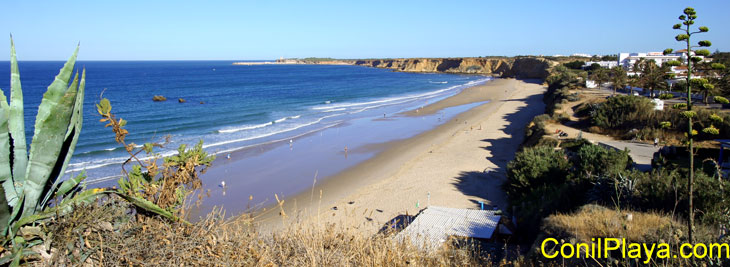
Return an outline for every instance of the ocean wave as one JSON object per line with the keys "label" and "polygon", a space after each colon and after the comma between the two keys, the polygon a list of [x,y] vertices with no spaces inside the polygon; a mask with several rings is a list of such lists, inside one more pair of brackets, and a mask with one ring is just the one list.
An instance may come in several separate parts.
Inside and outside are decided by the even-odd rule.
{"label": "ocean wave", "polygon": [[343,122],[341,121],[336,121],[332,123],[320,128],[305,132],[295,136],[278,139],[262,143],[249,145],[222,150],[216,151],[212,153],[215,155],[217,155],[231,152],[256,146],[269,144],[293,139],[309,134],[329,128],[339,125]]}
{"label": "ocean wave", "polygon": [[268,122],[266,123],[254,125],[250,125],[236,128],[222,129],[216,131],[219,133],[231,133],[248,130],[256,129],[265,127],[274,124],[274,122]]}
{"label": "ocean wave", "polygon": [[312,125],[318,123],[327,118],[338,116],[344,114],[335,114],[333,115],[321,117],[314,121],[297,125],[296,126],[283,129],[267,133],[241,138],[223,141],[209,144],[203,145],[203,148],[206,148],[218,146],[234,143],[246,141],[263,138],[278,134],[289,132],[295,130]]}
{"label": "ocean wave", "polygon": [[[345,103],[333,105],[321,106],[315,106],[310,109],[323,111],[335,109],[348,108],[354,107],[367,106],[377,104],[397,104],[416,99],[423,98],[427,98],[431,97],[453,90],[461,88],[469,87],[475,85],[491,80],[491,77],[482,79],[471,81],[461,85],[456,85],[441,89],[429,92],[418,94],[413,94],[395,97],[391,97],[377,100],[363,102]],[[398,103],[391,103],[396,102]]]}
{"label": "ocean wave", "polygon": [[439,81],[433,82],[435,81],[429,81],[429,83],[436,84],[446,84],[449,82],[447,81]]}

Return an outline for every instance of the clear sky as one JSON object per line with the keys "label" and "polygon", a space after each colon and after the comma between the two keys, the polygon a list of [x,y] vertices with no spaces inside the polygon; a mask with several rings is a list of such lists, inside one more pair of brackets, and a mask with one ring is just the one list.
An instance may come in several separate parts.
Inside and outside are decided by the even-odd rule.
{"label": "clear sky", "polygon": [[81,42],[80,60],[248,60],[290,57],[376,58],[395,57],[449,57],[503,55],[546,55],[579,53],[600,54],[614,54],[620,51],[661,51],[666,47],[680,48],[673,36],[677,33],[670,28],[686,6],[693,6],[699,14],[695,26],[708,26],[711,31],[695,38],[711,40],[714,45],[709,50],[730,51],[730,0],[701,1],[664,0],[660,1],[494,1],[490,0],[472,1],[380,1],[376,0],[360,1],[339,0],[335,1],[145,1],[4,1],[0,18],[0,52],[0,60],[9,60],[9,33],[13,33],[19,60],[66,60],[77,42]]}

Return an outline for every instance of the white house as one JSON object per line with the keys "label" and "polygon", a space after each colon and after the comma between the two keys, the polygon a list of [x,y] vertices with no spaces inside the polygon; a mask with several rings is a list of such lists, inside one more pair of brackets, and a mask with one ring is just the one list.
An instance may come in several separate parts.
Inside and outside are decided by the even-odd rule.
{"label": "white house", "polygon": [[585,63],[583,67],[584,69],[589,67],[593,64],[598,64],[603,68],[610,69],[619,65],[617,61],[589,61]]}
{"label": "white house", "polygon": [[586,57],[588,58],[593,57],[591,55],[583,53],[575,53],[570,56],[575,57]]}
{"label": "white house", "polygon": [[586,80],[585,84],[586,88],[596,88],[597,86],[597,82],[592,80]]}
{"label": "white house", "polygon": [[625,69],[631,71],[634,65],[639,59],[650,60],[654,60],[659,67],[664,63],[674,60],[681,60],[682,53],[678,51],[677,53],[673,53],[665,55],[661,52],[635,53],[619,53],[619,57],[617,63]]}

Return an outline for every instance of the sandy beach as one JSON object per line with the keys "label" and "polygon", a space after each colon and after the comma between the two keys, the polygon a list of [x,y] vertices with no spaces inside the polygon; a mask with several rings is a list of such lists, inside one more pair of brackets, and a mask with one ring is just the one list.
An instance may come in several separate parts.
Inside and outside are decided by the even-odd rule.
{"label": "sandy beach", "polygon": [[274,225],[290,225],[298,222],[319,223],[337,223],[373,234],[386,223],[399,215],[414,214],[428,205],[461,208],[480,208],[482,202],[486,208],[506,209],[506,201],[500,186],[505,178],[506,165],[513,157],[524,136],[524,127],[535,116],[543,113],[542,95],[546,87],[536,82],[511,79],[498,79],[488,83],[468,88],[458,94],[443,100],[403,114],[407,116],[426,116],[447,108],[472,103],[489,101],[460,114],[440,126],[411,138],[374,145],[384,149],[380,153],[321,182],[313,180],[314,188],[286,200],[283,206],[285,217],[281,216],[280,208],[273,208],[258,216],[258,220],[264,228]]}

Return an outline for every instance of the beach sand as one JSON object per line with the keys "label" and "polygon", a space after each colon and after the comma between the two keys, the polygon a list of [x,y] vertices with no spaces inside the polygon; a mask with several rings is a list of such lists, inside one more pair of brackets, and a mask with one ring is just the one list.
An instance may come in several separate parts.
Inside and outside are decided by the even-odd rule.
{"label": "beach sand", "polygon": [[305,225],[309,223],[338,223],[347,227],[352,227],[369,234],[376,232],[388,222],[400,215],[413,215],[428,205],[433,205],[456,208],[480,208],[480,201],[488,208],[505,209],[507,203],[500,186],[505,179],[506,167],[524,138],[524,129],[533,117],[544,112],[542,97],[545,87],[537,81],[524,81],[512,79],[496,79],[485,84],[467,88],[457,95],[404,114],[408,116],[420,116],[435,113],[445,108],[471,103],[490,101],[460,114],[442,125],[411,138],[376,145],[386,147],[383,151],[371,158],[321,182],[313,181],[314,187],[306,192],[286,200],[281,208],[275,207],[257,216],[263,230],[270,229],[272,225]]}

